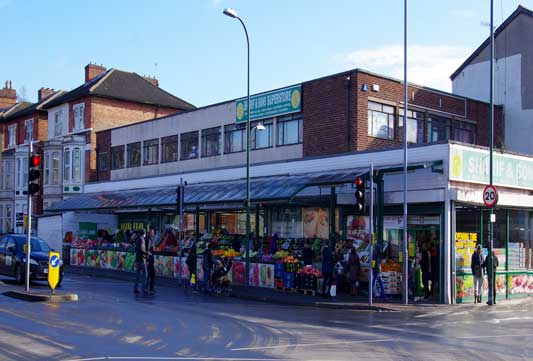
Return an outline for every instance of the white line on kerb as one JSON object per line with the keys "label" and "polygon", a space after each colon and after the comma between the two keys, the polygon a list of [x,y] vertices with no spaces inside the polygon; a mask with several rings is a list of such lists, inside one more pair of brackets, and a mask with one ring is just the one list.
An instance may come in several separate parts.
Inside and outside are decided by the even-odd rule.
{"label": "white line on kerb", "polygon": [[78,359],[71,359],[65,361],[89,361],[112,360],[167,360],[200,361],[279,361],[279,359],[265,358],[235,358],[213,357],[154,357],[146,356],[142,357],[136,356],[129,357],[123,356],[109,356],[105,357],[86,358]]}
{"label": "white line on kerb", "polygon": [[364,340],[344,341],[328,342],[318,343],[296,344],[269,346],[250,347],[246,348],[234,348],[229,350],[234,351],[244,351],[248,350],[269,349],[285,348],[294,347],[300,347],[319,346],[332,345],[349,344],[368,343],[381,342],[385,342],[394,341],[394,339],[376,339],[372,340]]}
{"label": "white line on kerb", "polygon": [[487,335],[473,336],[469,336],[455,337],[458,339],[477,339],[490,338],[509,337],[530,337],[530,335],[526,334],[510,334],[506,335]]}

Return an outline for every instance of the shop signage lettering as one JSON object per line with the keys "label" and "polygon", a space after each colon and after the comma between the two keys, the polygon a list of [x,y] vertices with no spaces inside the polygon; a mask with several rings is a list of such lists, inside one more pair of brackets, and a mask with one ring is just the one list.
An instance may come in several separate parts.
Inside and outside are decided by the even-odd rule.
{"label": "shop signage lettering", "polygon": [[[250,99],[251,107],[250,120],[254,120],[298,112],[301,112],[301,85],[298,85],[258,95],[251,96]],[[246,97],[235,101],[236,111],[236,122],[247,122],[247,112],[248,110]]]}
{"label": "shop signage lettering", "polygon": [[119,227],[120,229],[125,231],[128,230],[140,230],[145,228],[144,226],[144,222],[121,222]]}
{"label": "shop signage lettering", "polygon": [[[452,148],[450,155],[450,167],[449,172],[451,180],[465,181],[484,184],[489,182],[489,152],[485,150],[476,150],[470,149]],[[525,157],[498,154],[494,152],[493,165],[493,172],[494,184],[520,188],[533,189],[533,159],[529,159]]]}
{"label": "shop signage lettering", "polygon": [[460,232],[456,232],[455,235],[455,240],[458,241],[477,241],[477,233]]}

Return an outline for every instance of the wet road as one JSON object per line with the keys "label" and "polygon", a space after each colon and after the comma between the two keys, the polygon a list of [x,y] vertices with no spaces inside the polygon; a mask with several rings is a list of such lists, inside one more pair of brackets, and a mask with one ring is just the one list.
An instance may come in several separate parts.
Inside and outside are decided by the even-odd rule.
{"label": "wet road", "polygon": [[[134,297],[130,282],[80,276],[68,276],[64,282],[63,291],[74,291],[79,294],[80,302],[57,304],[28,303],[0,295],[0,360],[141,360],[357,360],[533,360],[533,345],[528,341],[532,332],[533,311],[530,304],[462,307],[438,306],[412,312],[385,312],[333,310],[283,306],[224,298],[185,294],[182,289],[160,288],[154,297]],[[7,283],[0,286],[0,293],[17,287]]]}

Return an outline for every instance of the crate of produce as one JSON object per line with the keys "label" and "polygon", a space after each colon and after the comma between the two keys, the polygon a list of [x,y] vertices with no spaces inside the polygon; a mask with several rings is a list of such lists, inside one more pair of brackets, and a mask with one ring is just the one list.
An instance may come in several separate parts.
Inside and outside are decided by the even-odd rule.
{"label": "crate of produce", "polygon": [[281,278],[275,278],[274,281],[274,287],[277,289],[283,289],[284,287],[284,285],[283,278],[279,277]]}
{"label": "crate of produce", "polygon": [[318,279],[316,276],[312,275],[304,275],[303,279],[303,283],[301,287],[303,289],[316,291],[318,286]]}

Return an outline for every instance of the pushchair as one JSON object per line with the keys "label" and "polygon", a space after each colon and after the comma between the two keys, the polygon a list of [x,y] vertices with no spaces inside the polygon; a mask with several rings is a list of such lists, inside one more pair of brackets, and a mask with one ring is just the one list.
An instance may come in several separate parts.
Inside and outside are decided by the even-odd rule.
{"label": "pushchair", "polygon": [[232,291],[232,284],[230,279],[228,275],[231,270],[232,266],[232,260],[228,257],[221,257],[215,260],[214,269],[211,275],[212,287],[213,290],[216,294],[228,296]]}

